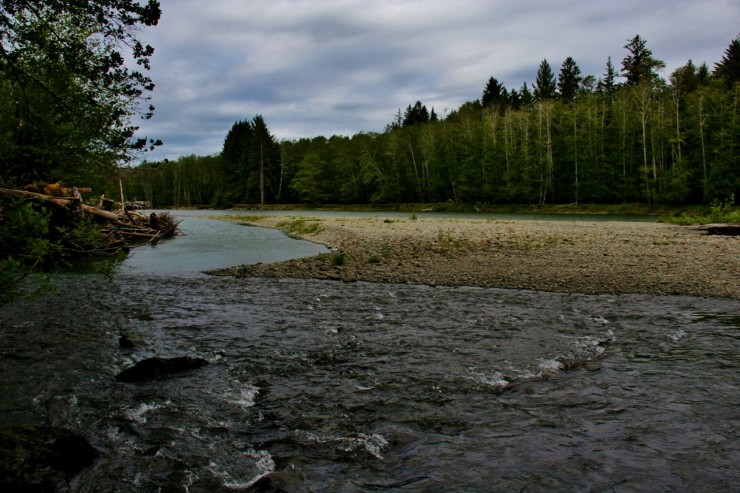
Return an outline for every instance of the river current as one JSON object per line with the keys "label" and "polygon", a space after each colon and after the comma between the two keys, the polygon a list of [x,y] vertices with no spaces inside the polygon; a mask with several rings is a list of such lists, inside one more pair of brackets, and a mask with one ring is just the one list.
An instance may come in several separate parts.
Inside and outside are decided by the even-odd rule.
{"label": "river current", "polygon": [[[563,294],[528,291],[296,280],[237,279],[193,273],[131,268],[109,279],[93,275],[56,275],[51,280],[57,292],[0,307],[1,426],[49,424],[70,428],[84,435],[103,455],[63,489],[75,492],[183,491],[194,492],[247,490],[271,473],[287,491],[390,492],[443,491],[487,492],[494,491],[740,491],[740,372],[740,301],[710,298]],[[140,384],[117,382],[114,375],[135,362],[154,355],[165,357],[189,355],[208,359],[208,367]],[[139,343],[134,349],[118,348],[118,337],[124,332]]]}

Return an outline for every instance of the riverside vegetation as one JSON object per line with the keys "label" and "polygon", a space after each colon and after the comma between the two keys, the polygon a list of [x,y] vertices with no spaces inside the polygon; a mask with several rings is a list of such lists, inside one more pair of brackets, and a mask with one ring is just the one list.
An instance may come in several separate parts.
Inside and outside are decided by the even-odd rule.
{"label": "riverside vegetation", "polygon": [[435,209],[463,205],[478,210],[500,205],[603,204],[641,203],[646,205],[735,204],[740,197],[740,118],[740,37],[731,41],[722,58],[713,68],[690,60],[663,79],[660,73],[665,64],[654,55],[643,38],[636,36],[626,44],[620,71],[609,57],[602,75],[584,75],[572,57],[565,58],[557,76],[546,59],[540,64],[534,84],[509,89],[492,76],[485,85],[481,97],[440,115],[419,101],[408,107],[380,132],[365,132],[350,136],[322,136],[277,142],[262,115],[235,123],[226,136],[220,153],[210,156],[185,156],[173,161],[146,162],[125,172],[126,194],[152,201],[155,205],[175,207],[205,205],[223,208],[239,205],[264,207],[279,204],[393,205],[407,203],[434,204]]}

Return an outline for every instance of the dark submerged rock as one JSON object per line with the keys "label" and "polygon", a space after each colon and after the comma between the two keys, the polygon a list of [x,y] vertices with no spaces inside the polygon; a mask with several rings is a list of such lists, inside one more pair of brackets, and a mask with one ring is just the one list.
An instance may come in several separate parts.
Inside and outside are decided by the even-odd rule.
{"label": "dark submerged rock", "polygon": [[300,476],[294,472],[290,471],[282,471],[268,474],[264,476],[251,485],[246,491],[252,493],[301,493],[309,491],[303,482]]}
{"label": "dark submerged rock", "polygon": [[119,347],[122,348],[132,348],[136,347],[136,343],[126,334],[121,334],[120,338],[119,339]]}
{"label": "dark submerged rock", "polygon": [[54,492],[85,468],[91,465],[99,455],[98,451],[92,447],[85,438],[69,430],[55,427],[33,426],[0,429],[0,491],[27,492]]}
{"label": "dark submerged rock", "polygon": [[136,382],[148,380],[172,374],[199,368],[208,364],[207,360],[201,358],[197,358],[186,356],[181,357],[169,358],[154,357],[143,360],[121,372],[116,376],[116,380],[126,382]]}

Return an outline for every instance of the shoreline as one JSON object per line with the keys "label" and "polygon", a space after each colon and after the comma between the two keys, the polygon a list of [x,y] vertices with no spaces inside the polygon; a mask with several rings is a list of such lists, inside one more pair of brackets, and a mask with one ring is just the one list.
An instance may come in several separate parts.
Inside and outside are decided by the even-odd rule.
{"label": "shoreline", "polygon": [[385,283],[489,287],[592,294],[624,294],[683,295],[740,299],[740,241],[737,237],[707,235],[688,227],[649,222],[440,219],[322,217],[251,217],[231,219],[246,225],[277,228],[294,237],[326,245],[333,253],[270,264],[245,265],[210,272],[211,274],[241,277],[329,279],[347,282],[361,281]]}

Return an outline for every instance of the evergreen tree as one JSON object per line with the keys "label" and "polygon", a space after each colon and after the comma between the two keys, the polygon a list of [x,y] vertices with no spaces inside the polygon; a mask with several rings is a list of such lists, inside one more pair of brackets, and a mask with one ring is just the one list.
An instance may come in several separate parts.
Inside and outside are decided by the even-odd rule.
{"label": "evergreen tree", "polygon": [[252,136],[253,130],[251,122],[247,121],[237,121],[232,127],[227,134],[223,146],[221,155],[225,161],[236,165],[240,162],[245,154]]}
{"label": "evergreen tree", "polygon": [[493,77],[490,77],[487,83],[482,96],[481,103],[484,108],[495,108],[499,113],[503,113],[506,100],[506,90],[503,84]]}
{"label": "evergreen tree", "polygon": [[711,76],[711,74],[708,66],[705,61],[699,68],[697,74],[699,85],[705,85],[709,83]]}
{"label": "evergreen tree", "polygon": [[520,93],[516,90],[512,88],[508,95],[509,106],[512,108],[517,110],[521,108],[522,104],[522,97]]}
{"label": "evergreen tree", "polygon": [[521,105],[525,107],[529,105],[534,101],[534,97],[526,82],[524,82],[519,92],[521,101]]}
{"label": "evergreen tree", "polygon": [[561,100],[566,102],[570,102],[574,100],[578,92],[582,80],[581,71],[574,59],[569,57],[563,62],[558,79],[558,88]]}
{"label": "evergreen tree", "polygon": [[674,90],[678,90],[680,93],[684,94],[695,91],[699,85],[699,76],[697,67],[694,65],[692,60],[689,60],[686,65],[678,68],[672,73],[669,80]]}
{"label": "evergreen tree", "polygon": [[728,87],[737,82],[740,82],[740,34],[730,43],[721,60],[715,65],[714,76],[724,81],[728,86]]}
{"label": "evergreen tree", "polygon": [[222,161],[222,171],[226,181],[224,185],[225,193],[223,202],[240,202],[264,204],[274,202],[279,199],[280,187],[280,148],[269,131],[262,115],[258,115],[251,121],[240,121],[235,123],[227,134],[221,155]]}
{"label": "evergreen tree", "polygon": [[264,205],[270,202],[275,202],[278,195],[279,163],[279,149],[274,137],[269,131],[262,115],[257,115],[253,121],[254,132],[251,153],[251,160],[253,164],[253,170],[256,175],[259,204]]}
{"label": "evergreen tree", "polygon": [[534,95],[537,100],[541,100],[554,99],[557,95],[557,84],[551,68],[547,60],[543,59],[538,69],[534,90]]}
{"label": "evergreen tree", "polygon": [[604,92],[610,96],[616,88],[616,77],[618,76],[617,72],[612,63],[610,55],[607,61],[606,67],[606,71],[603,75],[603,79],[600,80],[598,86],[599,90]]}
{"label": "evergreen tree", "polygon": [[652,51],[647,48],[646,41],[642,39],[638,34],[623,47],[628,50],[628,55],[622,60],[622,76],[626,78],[626,85],[636,85],[643,81],[655,81],[658,77],[657,71],[665,67],[665,63],[653,57]]}
{"label": "evergreen tree", "polygon": [[422,123],[426,123],[430,121],[430,116],[427,108],[419,101],[417,101],[412,108],[410,104],[405,111],[402,126],[405,127],[414,125]]}

